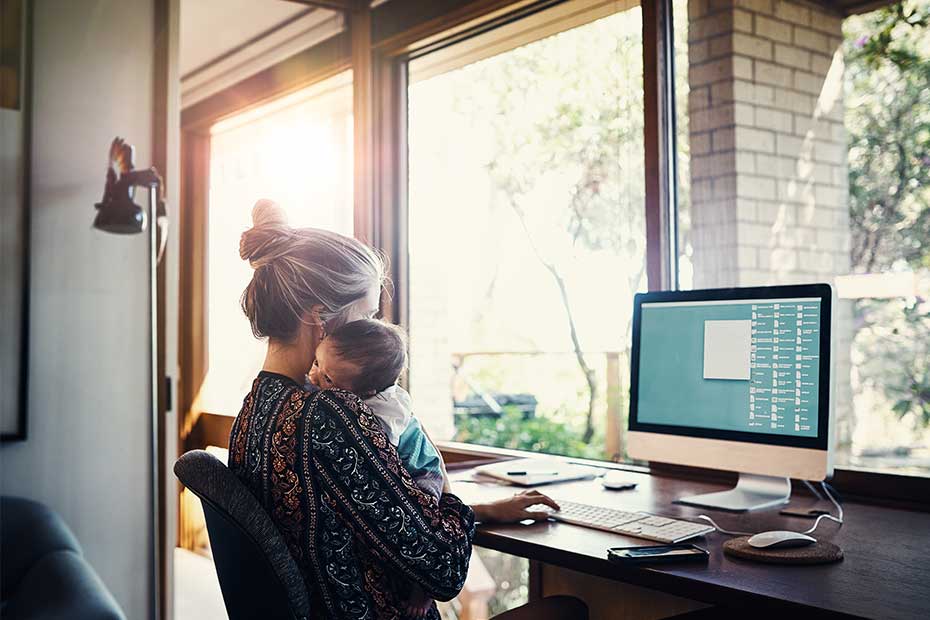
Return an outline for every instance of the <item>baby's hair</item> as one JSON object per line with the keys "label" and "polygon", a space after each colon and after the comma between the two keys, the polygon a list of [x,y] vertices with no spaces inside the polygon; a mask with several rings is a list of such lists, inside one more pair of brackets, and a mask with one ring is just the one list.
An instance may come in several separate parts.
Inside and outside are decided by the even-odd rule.
{"label": "baby's hair", "polygon": [[343,361],[355,366],[358,371],[352,382],[351,391],[364,396],[379,392],[393,386],[407,365],[406,337],[402,329],[390,323],[374,319],[363,319],[346,323],[332,332],[326,339],[335,354]]}

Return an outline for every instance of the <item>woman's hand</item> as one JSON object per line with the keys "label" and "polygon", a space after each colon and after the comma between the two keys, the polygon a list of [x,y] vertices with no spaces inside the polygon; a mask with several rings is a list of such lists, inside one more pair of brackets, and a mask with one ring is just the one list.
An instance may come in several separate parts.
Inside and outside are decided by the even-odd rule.
{"label": "woman's hand", "polygon": [[550,514],[543,510],[529,510],[529,507],[536,505],[544,505],[559,511],[559,505],[552,499],[536,490],[528,490],[517,494],[509,498],[485,504],[477,504],[471,506],[475,513],[476,520],[486,523],[511,523],[526,520],[546,520]]}

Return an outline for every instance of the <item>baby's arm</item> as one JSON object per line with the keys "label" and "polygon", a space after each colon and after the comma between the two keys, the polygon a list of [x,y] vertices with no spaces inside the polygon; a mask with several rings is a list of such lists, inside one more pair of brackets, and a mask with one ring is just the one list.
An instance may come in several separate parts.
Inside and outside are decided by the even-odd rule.
{"label": "baby's arm", "polygon": [[419,487],[434,497],[438,498],[444,493],[449,492],[449,486],[444,464],[438,450],[429,439],[417,419],[413,417],[400,438],[397,447],[397,451],[399,456]]}
{"label": "baby's arm", "polygon": [[444,493],[450,492],[445,466],[438,450],[429,438],[417,419],[412,415],[412,403],[409,394],[399,386],[393,386],[387,390],[365,400],[387,433],[389,441],[396,447],[398,455],[406,468],[420,488],[438,499]]}
{"label": "baby's arm", "polygon": [[425,428],[421,423],[420,427],[426,439],[434,449],[439,459],[439,465],[443,480],[442,493],[451,493],[451,483],[450,485],[448,474],[445,463],[440,450],[438,449]]}

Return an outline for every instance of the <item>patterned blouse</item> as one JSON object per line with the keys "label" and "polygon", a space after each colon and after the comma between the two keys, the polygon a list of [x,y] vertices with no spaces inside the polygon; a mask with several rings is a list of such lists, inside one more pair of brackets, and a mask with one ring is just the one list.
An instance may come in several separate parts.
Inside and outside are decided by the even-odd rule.
{"label": "patterned blouse", "polygon": [[303,574],[312,607],[323,618],[438,620],[439,616],[434,599],[448,600],[459,594],[467,573],[474,530],[474,513],[455,496],[447,493],[438,499],[420,490],[404,467],[369,408],[355,395],[335,389],[309,393],[287,376],[261,371],[233,425],[230,440],[229,466],[264,505],[284,537]]}

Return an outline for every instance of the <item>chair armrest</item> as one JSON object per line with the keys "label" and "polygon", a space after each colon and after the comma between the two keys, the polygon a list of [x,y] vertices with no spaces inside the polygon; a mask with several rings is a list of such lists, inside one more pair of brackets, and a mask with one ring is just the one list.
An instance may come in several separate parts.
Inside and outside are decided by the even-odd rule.
{"label": "chair armrest", "polygon": [[0,499],[0,555],[3,565],[0,574],[0,599],[5,600],[15,593],[22,579],[43,556],[58,551],[72,551],[80,555],[81,549],[77,540],[60,516],[44,504],[24,498],[5,496]]}
{"label": "chair armrest", "polygon": [[76,620],[125,620],[125,616],[113,597],[90,565],[78,554],[73,551],[56,551],[45,556],[28,571],[11,597],[5,603],[3,610],[4,620],[24,620],[30,618],[66,618]]}

